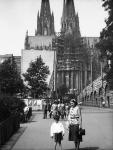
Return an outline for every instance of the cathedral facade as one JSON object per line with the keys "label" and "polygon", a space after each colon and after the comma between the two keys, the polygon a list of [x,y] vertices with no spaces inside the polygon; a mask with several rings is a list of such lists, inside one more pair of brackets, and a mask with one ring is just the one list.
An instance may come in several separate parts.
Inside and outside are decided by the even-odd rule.
{"label": "cathedral facade", "polygon": [[[89,52],[90,57],[92,52],[95,53],[95,44],[99,41],[99,37],[82,37],[80,31],[79,22],[79,18],[78,14],[75,10],[74,1],[72,0],[64,0],[63,3],[63,8],[61,20],[61,31],[59,32],[63,33],[63,38],[64,42],[60,48],[58,44],[54,50],[54,48],[52,44],[53,39],[57,38],[55,31],[54,24],[54,16],[53,12],[51,13],[50,5],[49,0],[42,0],[41,3],[41,7],[40,14],[38,10],[37,19],[37,28],[34,36],[29,36],[27,30],[25,41],[25,45],[24,49],[29,53],[30,50],[41,51],[45,50],[50,51],[55,51],[56,53],[56,57],[57,61],[56,66],[53,70],[56,74],[55,75],[54,77],[52,73],[51,82],[51,83],[56,86],[54,90],[64,85],[69,89],[69,92],[73,92],[73,91],[78,93],[82,91],[82,90],[87,84],[91,82],[92,78],[91,75],[91,65],[90,61],[88,65],[87,61],[87,58],[84,57],[85,51],[84,46],[85,44],[85,49],[86,47]],[[82,49],[81,45],[83,45]],[[56,69],[56,73],[55,70],[54,69]]]}
{"label": "cathedral facade", "polygon": [[37,29],[35,31],[35,35],[33,36],[29,36],[28,34],[28,30],[26,33],[25,44],[24,49],[28,49],[28,50],[32,49],[39,50],[52,50],[52,40],[54,37],[55,32],[54,29],[54,16],[53,12],[51,13],[50,5],[49,0],[42,0],[41,5],[41,9],[39,14],[39,10],[37,16]]}
{"label": "cathedral facade", "polygon": [[57,50],[57,75],[56,84],[57,88],[62,87],[60,86],[65,85],[68,89],[69,93],[73,93],[79,94],[84,88],[85,87],[94,80],[93,75],[92,66],[93,68],[93,58],[95,55],[97,59],[99,54],[95,46],[99,39],[98,37],[82,37],[80,32],[79,21],[79,17],[77,12],[75,11],[74,2],[73,0],[64,0],[63,5],[63,11],[61,19],[61,33],[63,33],[64,37],[64,46],[62,49],[58,47]]}
{"label": "cathedral facade", "polygon": [[[41,56],[46,65],[48,66],[50,71],[50,75],[48,77],[46,82],[49,84],[53,71],[54,53],[54,51],[52,49],[52,39],[53,39],[55,34],[54,27],[54,17],[53,12],[51,13],[50,5],[49,0],[42,0],[41,2],[41,6],[40,13],[38,10],[37,17],[37,27],[35,31],[35,35],[34,36],[30,36],[27,30],[26,34],[24,48],[21,53],[22,58],[21,59],[21,74],[25,73],[28,68],[32,60],[33,62],[37,57]],[[52,83],[49,87],[52,89]]]}

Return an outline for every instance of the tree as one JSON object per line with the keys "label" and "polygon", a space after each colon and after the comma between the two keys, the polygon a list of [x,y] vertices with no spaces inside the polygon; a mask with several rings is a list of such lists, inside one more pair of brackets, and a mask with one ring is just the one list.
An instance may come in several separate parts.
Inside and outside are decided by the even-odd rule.
{"label": "tree", "polygon": [[[106,72],[106,79],[111,89],[113,89],[113,0],[102,0],[103,2],[102,6],[106,9],[104,10],[108,12],[108,17],[105,22],[106,22],[106,26],[102,31],[100,35],[100,41],[97,45],[97,48],[99,48],[101,52],[101,55],[102,59],[105,58],[106,58],[106,59],[111,61],[111,65],[109,71]],[[111,54],[109,57],[108,54]]]}
{"label": "tree", "polygon": [[35,61],[30,63],[30,67],[27,70],[27,72],[23,74],[23,75],[25,79],[25,81],[29,82],[28,83],[29,88],[30,87],[31,96],[34,96],[32,97],[37,98],[42,95],[48,90],[48,86],[46,82],[47,77],[49,74],[50,73],[49,70],[48,66],[46,66],[41,57],[40,55]]}
{"label": "tree", "polygon": [[1,64],[0,65],[0,91],[4,94],[8,94],[13,95],[17,93],[21,93],[24,86],[23,84],[23,80],[22,80],[20,75],[19,74],[17,70],[17,65],[16,65],[14,57],[12,55],[12,57],[6,60]]}

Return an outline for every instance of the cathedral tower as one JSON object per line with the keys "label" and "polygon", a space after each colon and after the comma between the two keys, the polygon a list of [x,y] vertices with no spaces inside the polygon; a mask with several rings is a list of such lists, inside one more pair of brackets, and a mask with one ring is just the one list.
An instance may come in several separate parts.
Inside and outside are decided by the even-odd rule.
{"label": "cathedral tower", "polygon": [[53,35],[54,33],[54,17],[53,12],[51,13],[49,0],[42,0],[41,5],[40,15],[38,11],[37,20],[37,29],[35,33],[35,35]]}
{"label": "cathedral tower", "polygon": [[28,30],[25,38],[25,43],[24,45],[25,49],[31,50],[29,49],[41,50],[45,49],[48,50],[52,50],[52,39],[53,39],[55,34],[54,25],[54,16],[53,12],[51,12],[49,0],[41,0],[41,4],[40,13],[38,10],[37,17],[37,26],[35,32],[35,36],[29,36],[28,34]]}
{"label": "cathedral tower", "polygon": [[[71,91],[71,90],[73,91],[75,90],[79,92],[82,88],[82,78],[83,74],[82,65],[82,52],[80,52],[80,48],[78,46],[80,42],[81,37],[79,25],[79,19],[78,15],[75,11],[74,2],[73,0],[64,0],[63,3],[63,11],[61,21],[61,32],[63,32],[65,37],[64,38],[64,51],[61,57],[56,57],[58,58],[57,69],[57,87],[64,85]],[[61,50],[63,51],[63,49]]]}
{"label": "cathedral tower", "polygon": [[75,36],[77,38],[81,36],[80,33],[79,23],[79,19],[78,15],[75,11],[74,2],[73,0],[64,0],[63,9],[63,11],[61,21],[61,31],[66,33],[70,32],[68,33],[73,33]]}

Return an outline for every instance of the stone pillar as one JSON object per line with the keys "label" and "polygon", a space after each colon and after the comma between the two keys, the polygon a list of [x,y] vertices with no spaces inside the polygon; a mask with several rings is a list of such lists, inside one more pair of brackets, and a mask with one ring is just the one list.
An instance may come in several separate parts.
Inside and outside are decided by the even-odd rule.
{"label": "stone pillar", "polygon": [[74,75],[73,69],[71,72],[71,78],[70,76],[71,80],[71,87],[69,88],[74,89],[73,85],[74,79],[73,81]]}
{"label": "stone pillar", "polygon": [[68,89],[69,87],[69,71],[67,71],[66,74],[66,85]]}
{"label": "stone pillar", "polygon": [[82,91],[82,69],[80,72],[80,91]]}
{"label": "stone pillar", "polygon": [[85,88],[87,84],[87,68],[85,64],[85,71],[84,69],[85,75]]}
{"label": "stone pillar", "polygon": [[66,87],[66,72],[64,70],[64,84]]}
{"label": "stone pillar", "polygon": [[81,89],[81,71],[79,69],[79,92]]}
{"label": "stone pillar", "polygon": [[77,83],[76,80],[77,75],[76,77],[76,71],[74,69],[73,74],[74,74],[73,79],[73,89],[76,89],[77,84],[76,86]]}
{"label": "stone pillar", "polygon": [[56,79],[56,90],[58,88],[59,82],[59,72],[57,72]]}
{"label": "stone pillar", "polygon": [[81,70],[79,70],[79,91],[81,91]]}
{"label": "stone pillar", "polygon": [[64,83],[64,71],[62,71],[61,74],[61,82],[63,86]]}
{"label": "stone pillar", "polygon": [[69,90],[71,87],[71,71],[69,69]]}
{"label": "stone pillar", "polygon": [[79,74],[80,76],[79,71],[78,69],[77,74],[76,80],[77,82],[77,87],[79,93],[80,85]]}

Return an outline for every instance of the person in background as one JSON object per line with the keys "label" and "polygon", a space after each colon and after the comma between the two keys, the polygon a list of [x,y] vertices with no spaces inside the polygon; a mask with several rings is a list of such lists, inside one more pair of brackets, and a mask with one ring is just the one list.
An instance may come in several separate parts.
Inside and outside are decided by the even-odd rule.
{"label": "person in background", "polygon": [[48,110],[50,119],[52,114],[51,110],[51,107],[52,105],[50,101],[48,104]]}
{"label": "person in background", "polygon": [[44,101],[43,108],[43,119],[46,119],[47,117],[47,103],[48,102]]}
{"label": "person in background", "polygon": [[75,145],[75,150],[79,150],[80,141],[82,141],[82,139],[80,139],[79,133],[79,129],[82,128],[82,118],[81,111],[78,105],[77,104],[77,100],[73,99],[70,101],[70,108],[68,118],[69,132],[69,141],[74,141]]}
{"label": "person in background", "polygon": [[69,111],[69,104],[67,103],[66,102],[65,106],[66,118],[68,117]]}
{"label": "person in background", "polygon": [[57,146],[58,143],[60,148],[62,150],[62,146],[61,142],[63,139],[64,134],[65,130],[64,132],[64,126],[63,125],[59,120],[60,116],[59,118],[59,115],[55,115],[54,118],[54,122],[51,124],[50,133],[51,138],[54,138],[55,144],[54,150],[55,149],[56,150]]}
{"label": "person in background", "polygon": [[51,107],[52,118],[53,116],[53,119],[55,115],[58,114],[58,108],[57,101],[54,101],[54,102]]}
{"label": "person in background", "polygon": [[61,118],[64,119],[65,115],[65,106],[62,100],[61,105]]}

